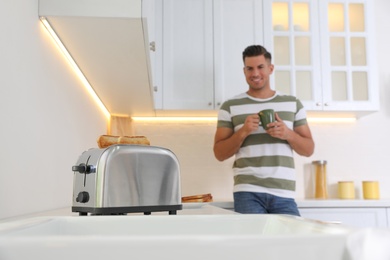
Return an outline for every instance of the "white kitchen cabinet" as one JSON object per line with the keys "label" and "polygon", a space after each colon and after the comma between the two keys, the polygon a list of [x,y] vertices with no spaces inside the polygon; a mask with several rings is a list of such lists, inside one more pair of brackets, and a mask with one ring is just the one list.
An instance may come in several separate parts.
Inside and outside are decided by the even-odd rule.
{"label": "white kitchen cabinet", "polygon": [[218,109],[220,104],[227,99],[248,89],[243,73],[242,52],[249,44],[262,44],[272,53],[275,72],[271,80],[271,87],[284,93],[297,96],[308,111],[377,111],[379,104],[376,64],[374,52],[374,36],[372,3],[366,0],[298,0],[165,0],[156,2],[161,5],[160,23],[162,25],[160,42],[157,46],[156,63],[161,75],[156,77],[155,83],[156,87],[157,109],[172,110],[211,110]]}
{"label": "white kitchen cabinet", "polygon": [[213,97],[214,91],[213,84],[214,80],[213,69],[213,3],[209,0],[164,0],[162,3],[162,27],[163,32],[162,39],[162,89],[162,109],[209,109],[213,108]]}
{"label": "white kitchen cabinet", "polygon": [[339,224],[356,227],[377,227],[384,228],[388,227],[388,222],[386,208],[299,208],[302,217],[312,219]]}
{"label": "white kitchen cabinet", "polygon": [[242,53],[247,46],[254,44],[263,44],[263,38],[262,1],[256,0],[214,0],[214,73],[215,103],[214,108],[218,109],[222,102],[234,96],[247,91],[248,88],[243,71],[243,66]]}
{"label": "white kitchen cabinet", "polygon": [[275,0],[271,1],[264,1],[264,19],[265,45],[274,55],[275,72],[271,83],[273,88],[298,97],[309,111],[374,111],[379,109],[376,63],[374,52],[374,37],[372,1],[358,0],[319,0],[315,1],[305,0],[296,1],[290,0]]}
{"label": "white kitchen cabinet", "polygon": [[156,99],[160,102],[161,98],[159,98],[155,88],[155,82],[161,81],[161,70],[156,69],[162,67],[161,58],[157,55],[161,55],[161,52],[156,52],[156,39],[160,37],[162,33],[162,29],[161,24],[158,19],[162,18],[156,10],[160,10],[162,1],[148,0],[142,0],[142,14],[146,22],[145,31],[147,32],[149,43],[149,49],[150,65],[151,71],[150,71],[152,84],[154,93],[153,94],[154,102],[156,107]]}
{"label": "white kitchen cabinet", "polygon": [[386,209],[387,219],[387,224],[390,229],[390,208],[388,208]]}
{"label": "white kitchen cabinet", "polygon": [[162,58],[161,79],[156,78],[157,88],[156,99],[157,109],[172,110],[213,110],[218,108],[223,101],[248,89],[243,72],[242,51],[249,45],[263,42],[262,23],[262,1],[252,0],[166,0],[162,1],[162,14],[160,19],[162,26],[161,44],[156,46],[156,52],[161,51],[162,55],[155,58]]}

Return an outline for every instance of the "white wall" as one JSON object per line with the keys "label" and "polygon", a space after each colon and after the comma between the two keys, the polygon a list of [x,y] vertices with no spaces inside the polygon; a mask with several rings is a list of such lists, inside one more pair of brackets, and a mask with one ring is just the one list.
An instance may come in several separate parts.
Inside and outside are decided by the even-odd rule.
{"label": "white wall", "polygon": [[71,206],[73,173],[71,169],[81,152],[91,147],[96,147],[96,137],[106,132],[106,119],[89,97],[83,87],[70,68],[38,19],[38,0],[1,0],[0,7],[0,112],[1,117],[0,138],[0,219],[20,215],[64,207]]}
{"label": "white wall", "polygon": [[[58,208],[71,206],[72,186],[72,166],[81,152],[91,147],[96,147],[96,138],[106,132],[106,121],[103,115],[88,96],[78,80],[51,40],[38,19],[38,0],[2,0],[0,6],[0,114],[2,119],[0,129],[0,219]],[[387,13],[390,8],[390,0],[375,0],[377,32],[378,67],[381,103],[380,112],[361,118],[353,125],[311,125],[316,144],[316,153],[310,158],[296,157],[298,183],[297,198],[306,198],[307,166],[312,160],[323,159],[329,160],[328,171],[331,188],[331,195],[335,196],[334,185],[338,180],[355,180],[357,186],[362,179],[375,179],[380,181],[382,198],[390,198],[390,170],[387,163],[390,158],[390,140],[389,136],[390,122],[390,72],[388,68],[389,54],[388,47],[390,40],[390,18]],[[215,160],[212,153],[212,145],[215,128],[213,123],[191,123],[173,124],[135,123],[136,134],[144,134],[150,139],[153,145],[160,145],[171,149],[179,158],[182,168],[182,195],[213,193],[215,200],[230,200],[232,187],[231,160],[221,163]]]}

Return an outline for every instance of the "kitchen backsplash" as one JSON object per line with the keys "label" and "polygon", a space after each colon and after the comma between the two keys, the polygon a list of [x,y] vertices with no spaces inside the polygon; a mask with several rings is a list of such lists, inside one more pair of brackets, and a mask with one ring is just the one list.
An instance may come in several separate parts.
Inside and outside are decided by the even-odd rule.
{"label": "kitchen backsplash", "polygon": [[[315,160],[327,160],[328,182],[330,198],[337,198],[337,181],[355,181],[356,198],[361,198],[361,181],[366,180],[380,180],[382,198],[390,198],[390,192],[385,187],[390,187],[390,177],[378,162],[385,162],[389,152],[381,150],[381,138],[362,138],[363,134],[371,132],[374,127],[369,123],[376,120],[378,115],[374,114],[360,119],[356,122],[351,124],[314,124],[310,125],[316,145],[315,153],[310,157],[295,156],[295,160],[297,172],[297,189],[296,198],[313,198],[311,162]],[[213,152],[213,142],[216,126],[216,122],[155,122],[139,121],[134,123],[135,134],[147,136],[152,145],[164,147],[173,151],[178,158],[181,166],[182,195],[186,196],[198,194],[211,193],[216,201],[232,200],[233,177],[231,168],[233,161],[233,157],[221,163],[215,159]]]}

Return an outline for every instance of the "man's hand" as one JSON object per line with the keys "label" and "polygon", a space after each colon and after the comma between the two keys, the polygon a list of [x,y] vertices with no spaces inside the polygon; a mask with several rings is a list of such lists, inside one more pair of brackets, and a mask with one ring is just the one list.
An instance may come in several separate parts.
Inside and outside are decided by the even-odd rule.
{"label": "man's hand", "polygon": [[279,116],[277,113],[275,113],[275,117],[276,121],[268,124],[268,126],[267,124],[268,130],[266,130],[267,133],[273,137],[284,140],[287,140],[292,131],[292,130],[287,127],[283,121]]}
{"label": "man's hand", "polygon": [[249,115],[245,120],[244,124],[242,128],[242,132],[243,131],[249,135],[249,134],[257,130],[259,126],[260,120],[259,116],[256,114],[252,115]]}
{"label": "man's hand", "polygon": [[296,127],[295,126],[293,130],[288,128],[278,115],[279,114],[275,113],[276,122],[270,123],[268,124],[269,130],[268,128],[267,133],[273,137],[285,140],[288,142],[294,151],[303,156],[307,156],[307,157],[312,155],[314,151],[314,143],[309,126],[307,124]]}
{"label": "man's hand", "polygon": [[258,114],[253,114],[255,115],[250,115],[246,118],[242,127],[236,132],[233,131],[233,129],[227,128],[222,127],[217,129],[214,140],[214,148],[213,148],[215,156],[219,161],[223,161],[229,158],[235,154],[240,148],[246,137],[254,131],[258,130],[260,120]]}

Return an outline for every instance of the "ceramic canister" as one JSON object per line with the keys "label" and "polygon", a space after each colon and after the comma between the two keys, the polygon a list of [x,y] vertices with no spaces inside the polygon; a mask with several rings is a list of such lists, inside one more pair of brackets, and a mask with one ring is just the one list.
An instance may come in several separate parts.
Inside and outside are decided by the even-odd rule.
{"label": "ceramic canister", "polygon": [[353,181],[339,181],[338,184],[338,195],[339,199],[355,199],[355,186]]}
{"label": "ceramic canister", "polygon": [[379,192],[380,194],[379,187],[379,182],[377,181],[364,181],[362,182],[363,190],[363,195],[364,199],[379,199],[380,197]]}

